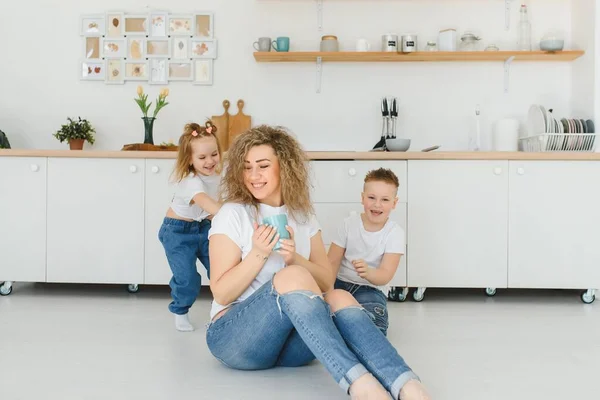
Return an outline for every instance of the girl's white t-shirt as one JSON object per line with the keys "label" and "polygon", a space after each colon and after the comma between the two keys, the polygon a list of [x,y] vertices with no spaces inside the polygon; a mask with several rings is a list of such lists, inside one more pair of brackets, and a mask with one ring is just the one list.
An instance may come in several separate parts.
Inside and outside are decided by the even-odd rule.
{"label": "girl's white t-shirt", "polygon": [[[242,261],[252,249],[252,238],[254,231],[253,223],[256,221],[259,225],[263,217],[281,214],[288,214],[288,224],[293,229],[294,233],[296,252],[307,259],[310,257],[311,245],[311,238],[319,232],[320,227],[314,215],[309,216],[305,221],[296,221],[289,216],[286,206],[276,207],[260,204],[257,217],[255,206],[235,203],[225,203],[213,218],[211,228],[209,232],[209,240],[212,235],[223,234],[230,238],[242,251]],[[226,305],[222,305],[213,300],[210,316],[211,320],[220,311],[246,299],[267,282],[279,271],[285,267],[285,263],[282,257],[277,252],[273,251],[252,283],[236,301]]]}
{"label": "girl's white t-shirt", "polygon": [[345,282],[374,287],[386,292],[387,285],[381,286],[375,285],[358,275],[352,263],[353,260],[363,259],[369,267],[378,268],[381,263],[384,254],[387,253],[405,254],[405,233],[401,226],[394,221],[388,220],[381,230],[374,232],[370,232],[365,230],[360,214],[348,216],[339,226],[337,232],[337,236],[331,241],[346,250],[342,259],[337,278]]}
{"label": "girl's white t-shirt", "polygon": [[208,176],[190,173],[190,174],[177,183],[174,195],[171,203],[171,207],[176,214],[181,217],[197,221],[201,221],[208,217],[210,214],[195,203],[190,204],[193,197],[200,193],[205,193],[214,200],[218,200],[219,188],[221,177],[219,174]]}

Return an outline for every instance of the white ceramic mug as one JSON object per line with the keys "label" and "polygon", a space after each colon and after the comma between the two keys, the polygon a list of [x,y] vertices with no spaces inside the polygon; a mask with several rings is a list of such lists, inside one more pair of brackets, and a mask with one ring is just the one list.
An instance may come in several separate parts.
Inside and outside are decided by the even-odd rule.
{"label": "white ceramic mug", "polygon": [[362,39],[358,39],[356,43],[356,51],[359,52],[366,52],[370,50],[370,44],[367,39],[361,38]]}

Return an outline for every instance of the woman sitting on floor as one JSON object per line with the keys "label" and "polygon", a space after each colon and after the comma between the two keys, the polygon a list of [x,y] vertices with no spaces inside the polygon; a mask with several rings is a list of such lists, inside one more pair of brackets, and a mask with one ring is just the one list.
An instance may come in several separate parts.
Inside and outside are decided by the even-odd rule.
{"label": "woman sitting on floor", "polygon": [[[310,199],[307,159],[298,142],[282,129],[261,125],[240,135],[228,151],[228,164],[222,180],[225,203],[213,220],[210,232],[211,288],[214,298],[211,313],[211,322],[207,331],[207,343],[212,355],[229,367],[242,370],[259,370],[278,366],[295,367],[306,365],[316,358],[322,363],[340,387],[355,399],[389,399],[390,392],[394,399],[411,400],[429,399],[419,379],[348,291],[332,290],[334,279]],[[280,239],[277,228],[263,224],[263,218],[282,214],[287,215],[289,239]]]}

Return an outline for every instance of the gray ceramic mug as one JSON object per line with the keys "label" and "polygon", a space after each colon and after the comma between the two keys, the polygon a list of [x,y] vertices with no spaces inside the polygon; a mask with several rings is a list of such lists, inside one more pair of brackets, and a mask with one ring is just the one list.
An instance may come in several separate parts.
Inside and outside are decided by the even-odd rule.
{"label": "gray ceramic mug", "polygon": [[253,43],[253,46],[257,51],[262,52],[269,52],[271,49],[271,38],[269,37],[261,37],[257,41]]}

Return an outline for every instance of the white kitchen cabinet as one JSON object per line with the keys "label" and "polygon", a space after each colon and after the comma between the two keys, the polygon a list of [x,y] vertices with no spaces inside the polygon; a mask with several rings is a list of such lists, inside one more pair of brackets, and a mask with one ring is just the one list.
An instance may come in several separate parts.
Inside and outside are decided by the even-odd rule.
{"label": "white kitchen cabinet", "polygon": [[508,279],[510,288],[554,288],[577,289],[600,288],[600,247],[598,243],[600,239],[600,188],[597,184],[600,173],[600,163],[580,161],[574,162],[542,161],[510,161],[509,231],[509,268]]}
{"label": "white kitchen cabinet", "polygon": [[409,287],[507,288],[508,178],[508,161],[436,161],[410,161],[408,169],[408,268],[407,279]]}
{"label": "white kitchen cabinet", "polygon": [[0,157],[0,282],[7,281],[45,282],[46,277],[46,182],[47,158],[7,157]]}
{"label": "white kitchen cabinet", "polygon": [[379,168],[389,168],[397,175],[400,183],[398,194],[399,202],[406,202],[407,196],[406,172],[407,168],[407,161],[311,161],[310,168],[311,179],[314,186],[311,193],[312,201],[316,203],[333,202],[337,203],[352,202],[360,202],[364,183],[364,179],[367,173],[371,170]]}
{"label": "white kitchen cabinet", "polygon": [[[171,278],[172,274],[162,245],[158,239],[158,233],[171,202],[175,187],[170,178],[176,160],[147,159],[145,171],[145,270],[144,284],[150,284],[167,285]],[[209,286],[206,270],[203,265],[197,260],[197,268],[202,278],[202,286]]]}
{"label": "white kitchen cabinet", "polygon": [[144,274],[144,159],[48,158],[47,222],[47,282],[116,283],[138,284],[143,282]]}
{"label": "white kitchen cabinet", "polygon": [[[346,217],[353,213],[360,213],[364,211],[363,207],[361,203],[318,203],[314,204],[317,217],[322,229],[322,234],[324,242],[327,247],[331,244],[333,238],[336,234],[338,227]],[[406,273],[407,269],[406,254],[401,257],[401,261],[396,273],[389,286],[398,286],[402,287],[406,286]],[[398,203],[395,210],[391,213],[390,218],[396,222],[406,231],[406,203]]]}

